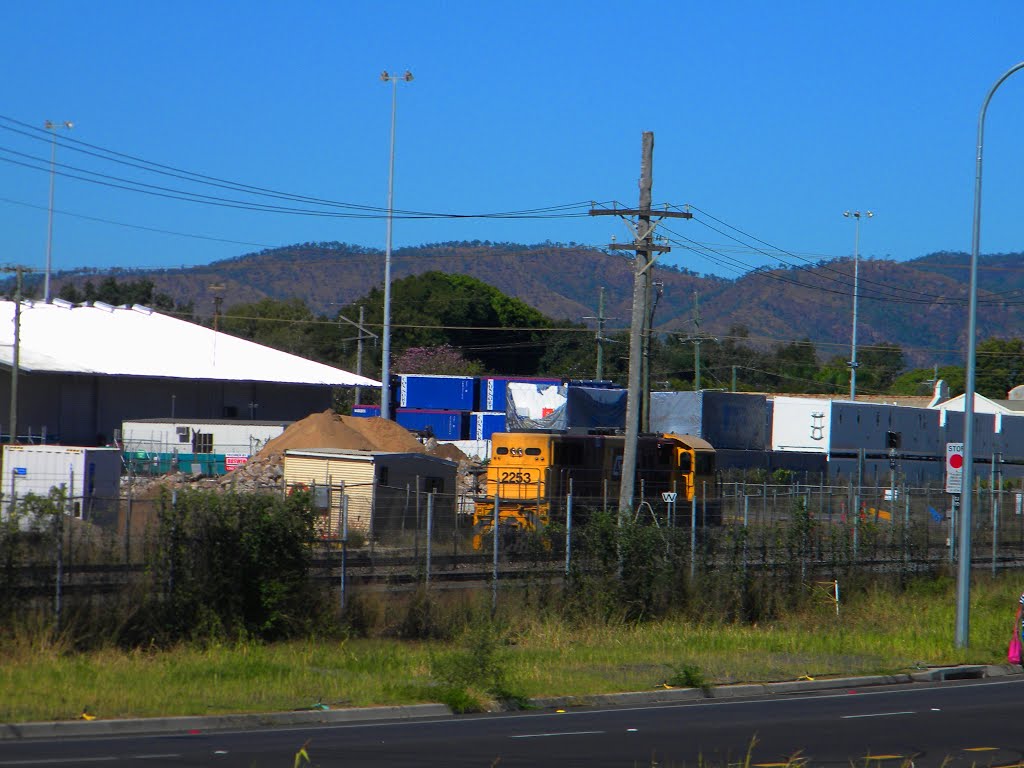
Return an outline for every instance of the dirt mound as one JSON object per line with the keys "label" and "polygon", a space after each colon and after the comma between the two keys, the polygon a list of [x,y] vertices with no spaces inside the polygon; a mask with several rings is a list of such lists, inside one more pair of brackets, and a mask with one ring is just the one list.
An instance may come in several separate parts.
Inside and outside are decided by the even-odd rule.
{"label": "dirt mound", "polygon": [[451,444],[437,444],[429,453],[435,456],[457,462],[463,462],[468,461],[467,455],[456,446]]}
{"label": "dirt mound", "polygon": [[343,416],[328,409],[321,413],[316,413],[290,425],[280,436],[268,442],[253,459],[267,459],[274,455],[281,455],[288,449],[338,448],[356,450],[399,452],[425,452],[424,446],[405,428],[392,421],[377,417],[364,418]]}

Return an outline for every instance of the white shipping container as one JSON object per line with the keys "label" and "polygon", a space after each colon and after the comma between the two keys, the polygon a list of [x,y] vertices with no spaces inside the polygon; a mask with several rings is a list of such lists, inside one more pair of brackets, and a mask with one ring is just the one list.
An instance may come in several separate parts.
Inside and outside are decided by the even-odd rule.
{"label": "white shipping container", "polygon": [[772,450],[781,451],[796,451],[828,453],[831,437],[832,401],[818,398],[774,397],[771,443]]}
{"label": "white shipping container", "polygon": [[126,421],[122,423],[122,444],[126,452],[169,453],[207,453],[251,456],[259,451],[266,443],[282,434],[291,422],[223,420],[204,419],[182,420],[157,418]]}
{"label": "white shipping container", "polygon": [[77,517],[104,525],[116,525],[120,491],[121,451],[117,448],[50,445],[4,445],[3,450],[3,493],[9,498],[20,499],[30,493],[41,496],[47,496],[53,488],[64,485],[68,493],[70,513]]}

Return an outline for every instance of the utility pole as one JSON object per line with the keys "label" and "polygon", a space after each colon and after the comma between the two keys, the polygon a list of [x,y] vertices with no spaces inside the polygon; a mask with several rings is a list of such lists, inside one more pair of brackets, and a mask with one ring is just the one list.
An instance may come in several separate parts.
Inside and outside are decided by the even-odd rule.
{"label": "utility pole", "polygon": [[[664,210],[652,213],[652,173],[654,136],[653,132],[643,132],[642,139],[641,173],[639,184],[639,205],[637,209],[590,209],[590,215],[613,215],[623,217],[632,230],[635,243],[609,246],[612,250],[635,250],[633,302],[631,320],[628,382],[624,451],[619,500],[619,519],[632,508],[634,491],[641,406],[641,377],[643,332],[647,315],[647,284],[656,253],[670,251],[668,246],[654,244],[653,232],[658,221],[663,218],[693,218],[690,212]],[[630,217],[637,217],[634,224]]]}
{"label": "utility pole", "polygon": [[[701,333],[701,320],[699,306],[699,292],[694,291],[694,317],[693,321],[695,328],[695,333],[691,336],[682,340],[683,342],[690,341],[694,344],[694,361],[695,369],[693,391],[701,391],[701,361],[700,346],[703,341],[718,341],[714,337],[706,336]],[[733,366],[733,389],[735,392],[735,366]]]}
{"label": "utility pole", "polygon": [[657,304],[663,294],[664,283],[660,281],[653,281],[648,272],[646,306],[650,309],[646,312],[643,335],[643,364],[641,410],[641,423],[640,430],[644,432],[649,432],[649,407],[651,387],[651,377],[650,354],[653,320]]}
{"label": "utility pole", "polygon": [[10,423],[10,436],[9,441],[12,445],[17,443],[18,391],[18,375],[20,364],[20,331],[23,266],[2,269],[5,272],[16,271],[16,292],[15,294],[12,365],[11,372],[9,417]]}
{"label": "utility pole", "polygon": [[619,318],[607,317],[604,316],[604,305],[605,287],[601,286],[599,290],[598,312],[598,316],[586,316],[581,319],[588,320],[597,320],[597,331],[595,337],[597,344],[596,373],[595,378],[599,381],[603,379],[603,348],[605,343],[613,341],[604,335],[604,331],[605,325],[608,320],[615,320]]}
{"label": "utility pole", "polygon": [[701,387],[700,356],[700,345],[703,339],[700,334],[699,292],[694,291],[694,322],[696,334],[694,339],[695,363],[694,391],[700,391]]}
{"label": "utility pole", "polygon": [[[342,343],[353,340],[357,340],[357,355],[356,372],[360,377],[362,373],[363,345],[364,340],[372,338],[375,342],[379,337],[366,329],[364,324],[365,312],[365,307],[360,304],[359,311],[359,319],[357,323],[339,313],[338,320],[343,321],[355,327],[359,332],[356,337],[341,339]],[[356,386],[354,391],[355,403],[356,405],[360,404],[361,394],[361,387]]]}
{"label": "utility pole", "polygon": [[224,297],[222,294],[226,287],[224,284],[218,283],[209,285],[208,289],[214,292],[213,298],[214,302],[213,330],[217,333],[219,325],[219,319],[221,315],[221,310]]}

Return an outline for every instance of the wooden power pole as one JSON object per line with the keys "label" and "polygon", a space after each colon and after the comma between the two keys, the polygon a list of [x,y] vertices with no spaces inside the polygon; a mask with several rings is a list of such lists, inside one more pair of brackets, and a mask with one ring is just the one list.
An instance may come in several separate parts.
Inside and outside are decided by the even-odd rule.
{"label": "wooden power pole", "polygon": [[631,321],[627,401],[624,450],[619,500],[620,519],[633,508],[640,417],[643,407],[641,402],[641,383],[643,340],[648,314],[649,285],[655,254],[672,250],[666,245],[655,245],[653,234],[658,222],[664,218],[693,218],[690,212],[661,210],[652,212],[652,177],[654,132],[644,132],[642,136],[641,172],[639,184],[639,204],[637,209],[591,209],[590,215],[612,215],[624,217],[634,234],[634,244],[613,244],[608,247],[614,250],[636,250],[633,299]]}

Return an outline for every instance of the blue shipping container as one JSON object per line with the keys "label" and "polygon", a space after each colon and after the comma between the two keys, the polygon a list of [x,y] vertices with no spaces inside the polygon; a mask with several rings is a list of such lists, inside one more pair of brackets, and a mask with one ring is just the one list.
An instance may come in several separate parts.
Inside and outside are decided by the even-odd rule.
{"label": "blue shipping container", "polygon": [[352,412],[352,416],[365,418],[372,417],[380,417],[381,413],[381,406],[377,405],[354,405]]}
{"label": "blue shipping container", "polygon": [[398,377],[398,407],[406,408],[437,410],[473,411],[476,399],[477,381],[474,377],[462,376],[442,376],[403,374]]}
{"label": "blue shipping container", "polygon": [[469,439],[484,440],[489,440],[494,432],[506,432],[506,414],[503,412],[474,412],[470,414],[471,421]]}
{"label": "blue shipping container", "polygon": [[480,384],[479,411],[505,412],[507,407],[506,395],[507,391],[507,385],[511,382],[558,386],[563,382],[559,379],[520,377],[481,377]]}
{"label": "blue shipping container", "polygon": [[398,424],[410,430],[417,431],[425,431],[429,429],[435,438],[442,440],[457,440],[466,439],[466,419],[467,413],[462,411],[400,408],[396,410],[396,420]]}

